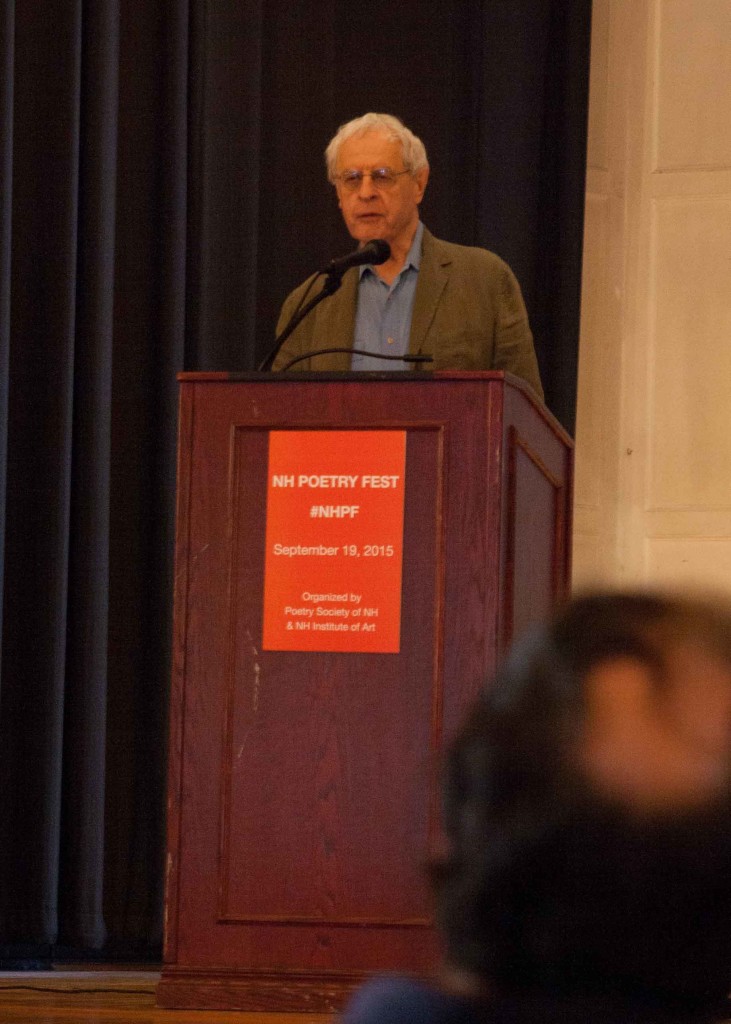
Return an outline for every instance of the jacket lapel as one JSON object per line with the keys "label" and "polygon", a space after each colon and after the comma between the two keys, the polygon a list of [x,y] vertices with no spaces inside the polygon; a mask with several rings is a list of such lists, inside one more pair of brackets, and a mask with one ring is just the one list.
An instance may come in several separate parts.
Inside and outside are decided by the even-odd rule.
{"label": "jacket lapel", "polygon": [[[316,312],[318,319],[317,336],[323,339],[321,348],[350,347],[353,343],[358,282],[359,276],[357,268],[351,268],[344,276],[341,288],[333,295],[322,301]],[[311,368],[320,371],[345,372],[350,369],[351,357],[349,352],[324,355],[312,361]]]}
{"label": "jacket lapel", "polygon": [[426,336],[434,317],[449,276],[450,258],[440,253],[439,242],[425,228],[423,236],[422,255],[414,300],[409,346],[409,354],[420,354],[424,349]]}

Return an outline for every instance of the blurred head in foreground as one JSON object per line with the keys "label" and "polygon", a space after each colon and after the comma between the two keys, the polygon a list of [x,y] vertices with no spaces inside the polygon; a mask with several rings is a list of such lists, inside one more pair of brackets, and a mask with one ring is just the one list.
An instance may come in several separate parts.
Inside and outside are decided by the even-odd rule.
{"label": "blurred head in foreground", "polygon": [[470,716],[452,748],[447,767],[445,810],[448,853],[434,869],[439,918],[450,967],[476,981],[486,995],[607,1000],[690,1016],[725,1015],[731,977],[731,612],[717,604],[655,595],[618,593],[581,597],[570,604],[547,626],[516,645],[495,681]]}

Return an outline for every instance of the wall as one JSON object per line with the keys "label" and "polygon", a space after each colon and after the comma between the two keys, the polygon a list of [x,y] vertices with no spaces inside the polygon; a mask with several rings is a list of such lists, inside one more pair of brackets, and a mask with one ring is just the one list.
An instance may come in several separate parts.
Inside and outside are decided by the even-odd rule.
{"label": "wall", "polygon": [[577,431],[574,566],[575,586],[597,583],[707,584],[731,590],[731,178],[731,4],[728,0],[595,0],[593,9],[592,60]]}

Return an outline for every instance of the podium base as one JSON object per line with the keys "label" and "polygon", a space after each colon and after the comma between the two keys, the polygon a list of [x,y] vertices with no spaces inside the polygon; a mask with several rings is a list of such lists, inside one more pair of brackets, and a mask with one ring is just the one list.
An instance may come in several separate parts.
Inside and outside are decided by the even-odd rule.
{"label": "podium base", "polygon": [[264,1012],[284,1012],[335,1013],[341,1009],[354,989],[365,980],[365,975],[312,974],[300,972],[269,973],[183,969],[169,967],[164,969],[156,990],[156,1006],[168,1009],[201,1009]]}

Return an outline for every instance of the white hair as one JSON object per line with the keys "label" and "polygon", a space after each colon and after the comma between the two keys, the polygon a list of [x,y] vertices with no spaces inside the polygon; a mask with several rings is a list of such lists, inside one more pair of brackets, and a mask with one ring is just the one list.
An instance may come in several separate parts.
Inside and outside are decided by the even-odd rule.
{"label": "white hair", "polygon": [[413,174],[428,166],[428,162],[425,148],[420,139],[395,116],[387,114],[369,112],[342,125],[331,140],[325,151],[325,159],[329,182],[334,183],[338,156],[341,145],[347,139],[373,131],[382,133],[390,139],[401,143],[403,157],[405,168]]}

